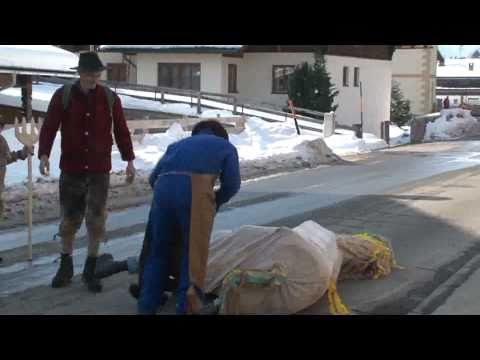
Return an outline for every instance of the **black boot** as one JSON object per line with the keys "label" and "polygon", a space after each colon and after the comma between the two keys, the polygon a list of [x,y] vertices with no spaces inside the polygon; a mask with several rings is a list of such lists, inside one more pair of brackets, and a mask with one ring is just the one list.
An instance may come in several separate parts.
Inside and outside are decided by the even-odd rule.
{"label": "black boot", "polygon": [[113,257],[109,254],[103,254],[98,258],[97,263],[96,270],[95,274],[97,278],[102,279],[121,272],[128,271],[128,265],[127,261],[114,261]]}
{"label": "black boot", "polygon": [[137,284],[131,284],[129,288],[129,291],[132,297],[135,297],[133,298],[138,299],[140,294],[140,286]]}
{"label": "black boot", "polygon": [[82,277],[83,282],[87,285],[89,291],[95,293],[102,292],[102,284],[100,280],[95,275],[97,259],[96,257],[92,257],[88,256],[86,260],[83,272]]}
{"label": "black boot", "polygon": [[[174,292],[178,287],[178,283],[177,279],[176,279],[171,276],[169,276],[167,282],[165,291],[170,292]],[[130,295],[136,299],[140,298],[139,297],[141,288],[139,284],[135,283],[130,285],[129,289]]]}
{"label": "black boot", "polygon": [[71,282],[74,273],[72,256],[68,254],[61,254],[61,261],[59,269],[53,279],[51,284],[52,288],[60,288],[68,286]]}

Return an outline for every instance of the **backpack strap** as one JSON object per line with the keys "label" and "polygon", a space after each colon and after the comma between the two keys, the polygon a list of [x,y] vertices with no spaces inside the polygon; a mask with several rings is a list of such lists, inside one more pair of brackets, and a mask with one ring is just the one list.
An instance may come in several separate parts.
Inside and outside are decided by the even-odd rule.
{"label": "backpack strap", "polygon": [[[114,94],[114,93],[109,87],[101,85],[98,86],[101,86],[104,90],[107,98],[107,102],[110,114],[110,116],[112,123],[112,134],[113,132],[114,127],[113,118],[113,107],[115,99]],[[73,83],[64,84],[62,102],[64,111],[66,111],[69,105]]]}
{"label": "backpack strap", "polygon": [[70,84],[65,84],[63,88],[63,93],[62,102],[64,111],[66,111],[68,107],[71,95],[71,92],[73,84],[69,83]]}
{"label": "backpack strap", "polygon": [[[64,87],[62,101],[64,111],[66,111],[68,107],[70,101],[72,88],[73,84],[65,84]],[[108,106],[111,117],[113,118],[113,107],[115,99],[114,97],[114,93],[109,87],[103,86],[102,87],[105,91],[105,92],[107,99]]]}
{"label": "backpack strap", "polygon": [[110,112],[111,126],[111,131],[113,135],[114,133],[114,126],[113,109],[113,105],[115,100],[114,93],[109,87],[101,85],[105,91],[105,95],[106,93],[108,107]]}
{"label": "backpack strap", "polygon": [[107,99],[108,106],[112,120],[113,120],[113,107],[115,99],[114,94],[114,93],[109,87],[105,86],[102,85],[102,86],[105,91],[105,92]]}

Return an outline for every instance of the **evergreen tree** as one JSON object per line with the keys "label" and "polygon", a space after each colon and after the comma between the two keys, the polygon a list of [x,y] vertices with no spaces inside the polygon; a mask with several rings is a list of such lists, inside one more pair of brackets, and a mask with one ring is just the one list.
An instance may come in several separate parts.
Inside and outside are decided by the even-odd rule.
{"label": "evergreen tree", "polygon": [[288,93],[289,97],[293,102],[296,107],[304,108],[316,111],[325,112],[335,111],[339,105],[333,105],[334,100],[338,93],[331,81],[330,75],[327,71],[325,61],[323,55],[318,54],[313,65],[305,62],[297,66],[289,78],[289,89]]}
{"label": "evergreen tree", "polygon": [[410,120],[412,115],[410,111],[410,101],[405,99],[404,98],[399,86],[399,83],[395,81],[392,82],[391,99],[391,106],[390,121],[396,124],[400,127],[404,125]]}

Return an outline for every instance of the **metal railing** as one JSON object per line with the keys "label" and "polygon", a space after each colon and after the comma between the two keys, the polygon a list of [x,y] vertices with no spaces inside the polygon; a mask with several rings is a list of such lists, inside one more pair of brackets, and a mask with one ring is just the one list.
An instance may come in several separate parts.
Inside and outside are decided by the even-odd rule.
{"label": "metal railing", "polygon": [[410,120],[410,124],[417,120],[422,120],[426,122],[432,122],[436,119],[441,116],[441,113],[439,112],[435,112],[437,113],[431,113],[420,115],[412,115],[412,119]]}
{"label": "metal railing", "polygon": [[[295,108],[295,117],[292,113],[256,105],[245,103],[240,104],[236,96],[217,93],[155,86],[134,84],[122,82],[102,81],[103,84],[111,88],[119,94],[144,99],[159,101],[162,103],[171,102],[184,103],[197,107],[197,114],[201,114],[203,108],[208,108],[231,111],[235,115],[239,115],[254,116],[270,122],[284,122],[297,120],[299,127],[305,130],[319,132],[323,132],[323,127],[325,114],[324,113],[301,108]],[[40,80],[45,82],[65,84],[72,80],[46,77],[42,77]],[[349,129],[348,127],[336,126],[340,128]]]}

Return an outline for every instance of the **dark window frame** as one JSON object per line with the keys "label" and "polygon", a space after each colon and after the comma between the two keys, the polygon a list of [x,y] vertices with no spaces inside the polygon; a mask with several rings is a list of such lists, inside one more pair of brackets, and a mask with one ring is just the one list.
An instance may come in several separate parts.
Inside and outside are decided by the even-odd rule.
{"label": "dark window frame", "polygon": [[[157,85],[160,87],[166,87],[183,89],[197,91],[201,91],[201,63],[187,63],[179,62],[181,63],[169,62],[161,62],[157,64]],[[161,82],[161,67],[164,67],[166,69],[170,68],[169,77],[169,81],[167,81],[167,84],[162,84],[163,78]],[[190,72],[187,86],[186,87],[182,78],[182,74],[184,74],[185,69],[187,69],[190,68]],[[197,68],[200,73],[198,77],[198,88],[194,87],[195,83],[195,78],[194,73]],[[176,78],[174,77],[176,74]]]}
{"label": "dark window frame", "polygon": [[[275,75],[277,67],[278,68],[283,68],[285,73],[286,68],[287,69],[295,69],[296,66],[294,65],[273,65],[272,68],[272,94],[288,94],[288,75],[286,75],[287,77],[287,82],[286,89],[284,90],[280,90],[276,89],[276,84],[275,79],[276,81]],[[285,75],[286,74],[282,75],[285,76]]]}
{"label": "dark window frame", "polygon": [[354,87],[359,87],[360,85],[360,67],[354,67]]}
{"label": "dark window frame", "polygon": [[[238,93],[238,65],[236,64],[228,64],[228,70],[227,68],[228,74],[228,93]],[[232,78],[232,70],[234,75]],[[235,69],[233,70],[230,69]]]}
{"label": "dark window frame", "polygon": [[343,87],[349,87],[349,67],[347,66],[343,66],[343,73],[342,71],[343,77]]}

